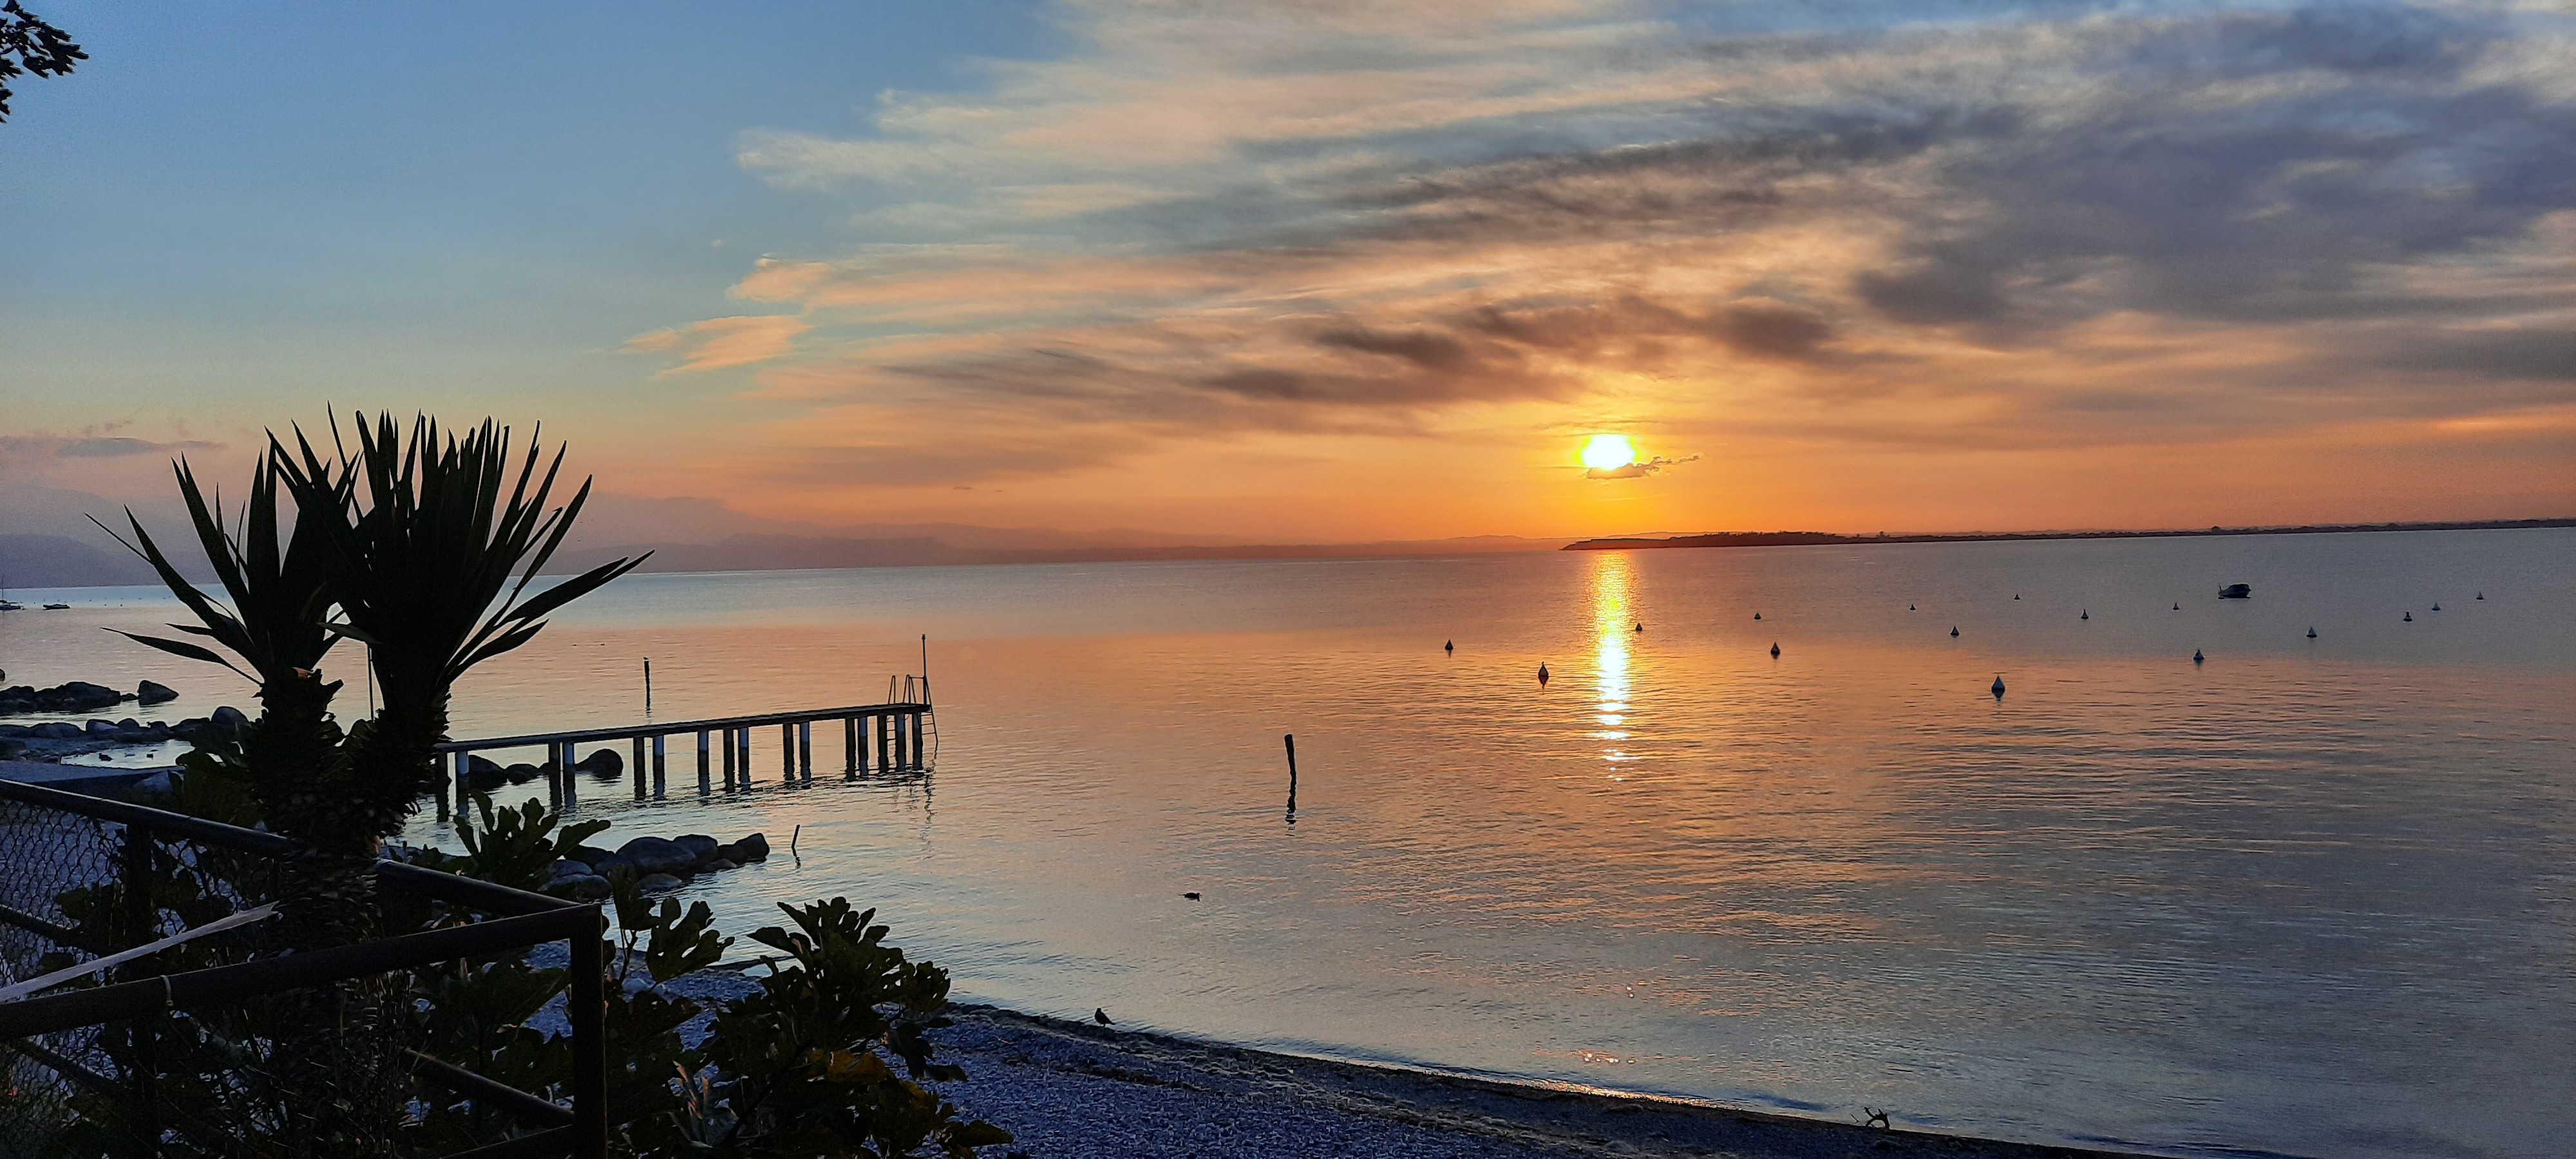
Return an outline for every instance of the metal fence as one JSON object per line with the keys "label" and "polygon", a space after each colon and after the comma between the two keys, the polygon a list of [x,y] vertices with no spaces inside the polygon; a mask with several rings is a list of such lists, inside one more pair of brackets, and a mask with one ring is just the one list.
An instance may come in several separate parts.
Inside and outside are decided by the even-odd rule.
{"label": "metal fence", "polygon": [[[205,1153],[230,1154],[228,1124],[192,1119],[185,1107],[207,1101],[170,1098],[159,1083],[253,1084],[266,1012],[356,980],[385,978],[435,963],[495,955],[554,941],[570,943],[571,1106],[511,1088],[424,1053],[376,1044],[396,1080],[520,1123],[520,1132],[471,1156],[605,1156],[604,920],[599,909],[392,861],[376,864],[376,886],[387,905],[442,903],[456,925],[283,955],[267,922],[247,921],[0,1004],[0,1079],[0,1156],[51,1154],[51,1132],[71,1122],[84,1099],[114,1106],[144,1154],[174,1139]],[[234,921],[280,899],[287,861],[302,849],[286,838],[142,806],[0,779],[0,988]]]}

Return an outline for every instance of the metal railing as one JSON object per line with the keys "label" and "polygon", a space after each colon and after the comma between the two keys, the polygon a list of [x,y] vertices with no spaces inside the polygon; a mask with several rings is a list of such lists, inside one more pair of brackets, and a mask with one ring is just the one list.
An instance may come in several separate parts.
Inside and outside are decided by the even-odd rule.
{"label": "metal railing", "polygon": [[[570,1107],[416,1052],[403,1051],[411,1078],[533,1129],[467,1155],[603,1157],[607,1139],[603,915],[598,908],[402,863],[380,860],[374,869],[379,893],[445,902],[453,913],[485,913],[481,921],[283,955],[253,926],[188,943],[197,968],[169,970],[169,951],[117,965],[112,977],[0,1004],[0,1045],[20,1114],[61,1114],[75,1090],[119,1103],[144,1123],[194,1139],[223,1139],[222,1124],[161,1120],[170,1102],[156,1097],[158,1045],[207,1036],[209,1015],[273,996],[560,941],[569,945]],[[206,919],[178,909],[240,909],[278,901],[283,863],[303,850],[288,838],[123,802],[0,779],[0,967],[14,983],[80,960],[165,942],[182,927],[203,927]],[[0,1134],[25,1133],[24,1124],[0,1123]]]}

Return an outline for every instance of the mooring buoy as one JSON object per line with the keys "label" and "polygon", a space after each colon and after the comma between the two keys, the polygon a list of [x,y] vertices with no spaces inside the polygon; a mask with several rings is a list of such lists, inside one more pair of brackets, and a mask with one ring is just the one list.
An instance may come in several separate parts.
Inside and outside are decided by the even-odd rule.
{"label": "mooring buoy", "polygon": [[1776,642],[1770,647],[1770,655],[1776,659],[1781,655],[1781,649]]}
{"label": "mooring buoy", "polygon": [[1539,667],[1537,674],[1538,683],[1544,687],[1550,680],[1550,673],[1546,664],[1542,663]]}
{"label": "mooring buoy", "polygon": [[2204,662],[2205,658],[2201,650],[2196,649],[2192,659],[2195,664],[2199,664]]}
{"label": "mooring buoy", "polygon": [[2312,639],[2318,638],[2318,634],[2312,625],[2306,633],[2307,638]]}
{"label": "mooring buoy", "polygon": [[1958,637],[1960,634],[1959,629],[1954,625],[1950,630],[1949,635],[1954,638]]}
{"label": "mooring buoy", "polygon": [[1989,690],[1993,696],[1999,700],[2005,695],[2006,689],[2005,683],[1998,674],[1995,678]]}

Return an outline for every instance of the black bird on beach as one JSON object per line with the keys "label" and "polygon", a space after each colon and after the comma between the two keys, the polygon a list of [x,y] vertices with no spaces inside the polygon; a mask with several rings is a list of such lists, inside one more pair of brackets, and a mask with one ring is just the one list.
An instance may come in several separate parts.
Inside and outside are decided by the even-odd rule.
{"label": "black bird on beach", "polygon": [[1113,1021],[1105,1014],[1105,1008],[1096,1008],[1093,1018],[1096,1023],[1103,1026],[1114,1025]]}

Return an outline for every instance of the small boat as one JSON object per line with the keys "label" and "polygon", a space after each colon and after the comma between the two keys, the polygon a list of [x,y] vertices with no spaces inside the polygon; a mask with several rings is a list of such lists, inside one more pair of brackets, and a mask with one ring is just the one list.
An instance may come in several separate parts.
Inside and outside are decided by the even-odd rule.
{"label": "small boat", "polygon": [[1770,647],[1770,655],[1776,660],[1781,654],[1781,649],[1776,642]]}
{"label": "small boat", "polygon": [[55,602],[41,605],[44,610],[67,610],[71,607],[68,603]]}
{"label": "small boat", "polygon": [[2483,592],[2481,591],[2477,593],[2475,598],[2482,601],[2484,599]]}
{"label": "small boat", "polygon": [[2404,622],[2412,622],[2411,610],[2402,617]]}
{"label": "small boat", "polygon": [[2229,584],[2220,590],[2219,597],[2223,599],[2241,599],[2250,598],[2251,586],[2243,583]]}
{"label": "small boat", "polygon": [[2441,606],[2438,602],[2432,603],[2431,610],[2437,612],[2442,610]]}
{"label": "small boat", "polygon": [[2196,649],[2192,659],[2195,664],[2200,664],[2206,661],[2202,650]]}
{"label": "small boat", "polygon": [[12,601],[0,599],[0,611],[15,611],[24,610],[22,605]]}
{"label": "small boat", "polygon": [[1550,680],[1550,673],[1546,664],[1542,663],[1539,667],[1537,674],[1538,683],[1544,687]]}
{"label": "small boat", "polygon": [[1992,695],[1999,700],[2005,695],[2006,689],[2005,683],[1998,674],[1991,685],[1989,690]]}

